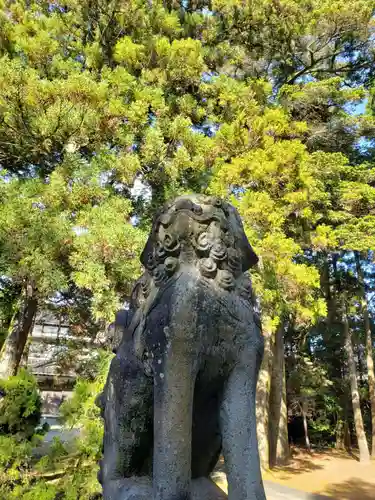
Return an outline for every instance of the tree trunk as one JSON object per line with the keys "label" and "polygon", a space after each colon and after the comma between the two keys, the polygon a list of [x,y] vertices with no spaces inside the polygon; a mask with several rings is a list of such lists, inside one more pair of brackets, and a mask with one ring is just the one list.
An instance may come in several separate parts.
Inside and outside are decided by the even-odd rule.
{"label": "tree trunk", "polygon": [[0,327],[0,351],[5,341],[6,336],[9,331],[11,324],[12,318],[10,317],[11,318],[6,318],[5,320],[1,322]]}
{"label": "tree trunk", "polygon": [[347,419],[344,424],[344,445],[346,450],[350,451],[352,447],[351,434],[349,424]]}
{"label": "tree trunk", "polygon": [[301,411],[303,420],[304,433],[305,437],[305,445],[309,452],[311,451],[311,447],[308,432],[307,415],[308,407],[308,403],[305,399],[300,406]]}
{"label": "tree trunk", "polygon": [[347,314],[344,307],[343,314],[343,321],[344,333],[345,349],[348,361],[351,395],[354,416],[355,428],[357,439],[361,462],[368,462],[370,458],[367,441],[364,429],[362,414],[360,404],[360,400],[358,388],[357,375],[351,334]]}
{"label": "tree trunk", "polygon": [[282,464],[286,462],[289,455],[288,432],[287,411],[286,392],[285,369],[284,336],[284,323],[281,323],[276,333],[273,354],[273,360],[270,401],[269,432],[270,465]]}
{"label": "tree trunk", "polygon": [[[28,359],[30,350],[31,340],[30,336],[28,335],[27,341],[26,341],[21,358],[21,360],[19,364],[19,367],[22,367],[27,368],[28,364]],[[34,325],[34,321],[33,321],[31,326],[30,331],[32,331]]]}
{"label": "tree trunk", "polygon": [[4,342],[0,355],[0,378],[6,378],[16,374],[19,366],[29,333],[32,327],[37,310],[37,300],[34,294],[32,287],[28,286],[25,294],[22,299],[21,305],[14,318],[8,335]]}
{"label": "tree trunk", "polygon": [[264,354],[259,374],[257,386],[256,399],[257,432],[260,461],[262,469],[267,470],[269,466],[269,402],[271,382],[272,364],[272,332],[264,332],[264,339],[265,343],[264,348]]}
{"label": "tree trunk", "polygon": [[342,397],[341,401],[342,405],[342,410],[337,414],[338,422],[336,428],[336,448],[341,450],[345,449],[349,451],[351,450],[351,440],[349,422],[349,413],[350,407],[349,394],[347,390],[345,390]]}
{"label": "tree trunk", "polygon": [[10,329],[16,308],[19,303],[20,293],[15,285],[9,293],[8,291],[9,297],[5,298],[5,302],[2,311],[2,320],[0,320],[0,353],[7,335]]}
{"label": "tree trunk", "polygon": [[345,439],[344,430],[345,432],[344,422],[341,418],[341,415],[339,415],[338,418],[335,431],[335,448],[339,450],[344,450],[345,448]]}
{"label": "tree trunk", "polygon": [[331,279],[330,267],[328,254],[326,252],[324,255],[324,263],[321,270],[320,279],[321,288],[325,297],[327,306],[327,315],[326,322],[329,328],[333,323],[335,318],[336,312],[336,306],[335,293],[334,286]]}
{"label": "tree trunk", "polygon": [[361,297],[361,305],[363,317],[365,333],[367,370],[368,378],[369,394],[371,409],[372,433],[372,450],[371,452],[372,458],[375,458],[375,378],[373,354],[373,346],[371,328],[365,286],[363,269],[361,268],[360,256],[359,252],[355,252],[355,255],[357,271]]}

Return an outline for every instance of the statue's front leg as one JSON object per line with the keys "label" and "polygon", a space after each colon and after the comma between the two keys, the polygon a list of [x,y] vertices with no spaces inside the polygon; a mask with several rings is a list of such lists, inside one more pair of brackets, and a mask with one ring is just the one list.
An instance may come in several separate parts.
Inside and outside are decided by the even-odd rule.
{"label": "statue's front leg", "polygon": [[153,467],[153,480],[154,500],[191,500],[191,453],[192,413],[195,376],[194,364],[190,350],[186,348],[185,342],[180,340],[175,341],[171,340],[167,345],[165,355],[155,361],[154,386],[154,444]]}
{"label": "statue's front leg", "polygon": [[152,361],[154,380],[154,441],[153,464],[153,500],[191,500],[191,453],[193,397],[198,361],[199,344],[196,324],[197,308],[197,296],[195,283],[189,277],[179,280],[177,284],[166,289],[158,305],[151,312],[147,319],[146,329],[147,349]]}
{"label": "statue's front leg", "polygon": [[239,360],[229,375],[225,388],[220,417],[223,443],[223,453],[226,466],[228,482],[228,500],[266,500],[262,480],[259,461],[256,427],[255,400],[256,383],[259,369],[260,353],[254,346],[250,346],[242,351]]}

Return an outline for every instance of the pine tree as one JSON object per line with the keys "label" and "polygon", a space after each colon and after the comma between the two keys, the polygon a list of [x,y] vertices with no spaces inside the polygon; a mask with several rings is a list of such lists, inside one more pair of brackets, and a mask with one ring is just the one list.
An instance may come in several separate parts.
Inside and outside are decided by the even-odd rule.
{"label": "pine tree", "polygon": [[[320,342],[322,359],[328,359],[330,348],[342,349],[337,340],[344,325],[339,309],[345,289],[338,291],[333,283],[331,264],[336,254],[365,253],[374,248],[375,172],[373,166],[373,70],[372,5],[363,0],[255,0],[248,4],[242,0],[186,1],[68,1],[63,4],[40,1],[2,0],[0,18],[0,267],[3,298],[11,288],[0,317],[7,334],[0,359],[2,374],[15,373],[36,309],[63,297],[64,312],[79,323],[82,309],[88,310],[87,324],[112,321],[114,311],[128,296],[132,281],[139,272],[138,256],[155,211],[165,199],[192,190],[224,196],[239,208],[249,237],[263,263],[254,273],[254,284],[261,307],[266,349],[258,390],[263,465],[268,468],[270,443],[272,463],[276,459],[275,435],[287,442],[285,423],[280,437],[280,416],[285,415],[284,400],[273,396],[285,382],[281,330],[296,338],[304,331],[307,341]],[[367,113],[352,113],[368,99]],[[338,380],[336,364],[344,363],[341,350],[332,372]],[[135,193],[135,185],[144,187],[142,193]],[[341,395],[338,381],[333,390]]]}

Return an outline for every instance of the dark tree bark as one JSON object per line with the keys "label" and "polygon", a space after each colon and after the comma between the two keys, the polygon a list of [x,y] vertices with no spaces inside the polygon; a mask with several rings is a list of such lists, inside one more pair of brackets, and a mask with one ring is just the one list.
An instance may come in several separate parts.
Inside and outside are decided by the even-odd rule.
{"label": "dark tree bark", "polygon": [[338,422],[336,428],[336,443],[335,448],[341,450],[351,450],[351,441],[350,430],[348,420],[348,415],[349,411],[350,401],[348,400],[349,396],[345,390],[344,397],[344,402],[342,411],[338,414]]}
{"label": "dark tree bark", "polygon": [[336,424],[335,435],[336,442],[335,443],[335,448],[339,450],[343,450],[345,449],[344,436],[344,421],[340,419]]}
{"label": "dark tree bark", "polygon": [[24,295],[21,299],[21,304],[13,319],[9,333],[3,344],[0,355],[0,378],[6,378],[16,374],[21,360],[28,337],[32,327],[37,310],[37,300],[34,289],[29,285],[26,289]]}
{"label": "dark tree bark", "polygon": [[335,314],[335,307],[334,296],[331,289],[330,270],[328,256],[327,252],[323,254],[323,264],[320,270],[320,285],[326,301],[327,307],[327,325],[331,325]]}

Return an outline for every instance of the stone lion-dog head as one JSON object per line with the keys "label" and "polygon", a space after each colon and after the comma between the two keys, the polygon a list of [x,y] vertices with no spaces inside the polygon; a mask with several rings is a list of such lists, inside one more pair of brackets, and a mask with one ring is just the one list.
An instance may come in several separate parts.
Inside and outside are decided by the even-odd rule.
{"label": "stone lion-dog head", "polygon": [[224,289],[231,290],[238,286],[244,286],[237,282],[245,271],[257,263],[258,259],[246,237],[242,223],[237,210],[231,205],[215,197],[199,195],[185,195],[177,198],[172,202],[166,203],[155,217],[150,235],[141,256],[141,261],[146,270],[146,275],[140,280],[145,293],[150,286],[160,287],[183,266],[195,266],[202,276],[211,282]]}

